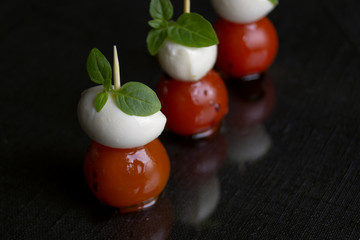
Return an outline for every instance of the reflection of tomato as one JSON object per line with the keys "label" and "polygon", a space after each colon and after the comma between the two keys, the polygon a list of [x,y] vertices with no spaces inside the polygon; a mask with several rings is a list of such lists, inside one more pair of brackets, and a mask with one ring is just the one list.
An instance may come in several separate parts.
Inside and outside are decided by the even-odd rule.
{"label": "reflection of tomato", "polygon": [[229,92],[230,104],[230,110],[226,120],[228,125],[233,129],[248,128],[263,122],[267,118],[274,108],[276,96],[275,91],[275,87],[273,82],[271,78],[265,75],[262,75],[261,78],[255,80],[249,81],[243,81],[233,82],[235,87],[231,87]]}
{"label": "reflection of tomato", "polygon": [[87,183],[96,197],[102,202],[108,205],[119,208],[124,211],[135,211],[146,207],[153,204],[158,196],[164,188],[168,180],[170,169],[170,164],[168,156],[160,140],[156,139],[144,146],[131,149],[120,149],[107,147],[96,142],[92,142],[89,150],[86,154],[84,164],[84,170]]}
{"label": "reflection of tomato", "polygon": [[226,87],[219,75],[215,71],[211,70],[210,72],[198,81],[194,82],[186,82],[168,78],[165,76],[162,77],[159,83],[156,91],[162,104],[162,108],[161,110],[167,118],[167,127],[172,131],[181,135],[192,135],[206,132],[218,127],[219,124],[223,117],[228,111],[228,97]]}
{"label": "reflection of tomato", "polygon": [[172,134],[162,134],[164,144],[169,153],[172,164],[172,171],[176,182],[182,181],[185,182],[195,182],[199,179],[215,175],[223,165],[226,159],[227,151],[227,139],[221,130],[219,133],[210,138],[200,139],[196,139],[182,138]]}
{"label": "reflection of tomato", "polygon": [[220,18],[215,22],[214,27],[219,39],[218,56],[216,65],[218,69],[226,75],[238,78],[251,74],[260,73],[266,70],[274,60],[278,47],[278,40],[276,31],[273,25],[269,19],[265,17],[255,22],[247,24],[240,24],[231,22],[224,19]]}
{"label": "reflection of tomato", "polygon": [[169,194],[175,209],[177,217],[183,222],[198,225],[207,219],[213,212],[217,206],[220,198],[220,184],[217,175],[227,158],[227,139],[224,133],[220,131],[210,138],[200,139],[192,139],[179,137],[173,134],[162,135],[164,143],[170,155],[172,166],[172,176],[169,182],[169,186],[172,190]]}

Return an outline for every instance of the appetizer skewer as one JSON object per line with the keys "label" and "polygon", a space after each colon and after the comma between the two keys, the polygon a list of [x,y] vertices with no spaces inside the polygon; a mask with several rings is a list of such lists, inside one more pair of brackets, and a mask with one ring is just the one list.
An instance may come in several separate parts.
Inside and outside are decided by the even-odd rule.
{"label": "appetizer skewer", "polygon": [[78,105],[78,117],[80,125],[84,131],[92,140],[90,147],[85,157],[84,166],[86,181],[94,195],[103,203],[118,208],[122,211],[136,211],[153,205],[165,186],[169,177],[170,167],[169,159],[165,149],[157,138],[163,130],[167,119],[160,110],[161,104],[155,93],[147,86],[138,82],[129,82],[120,87],[120,76],[116,50],[114,46],[114,74],[115,88],[111,83],[111,68],[109,63],[98,49],[92,49],[87,61],[87,70],[92,81],[102,85],[90,88],[83,92]]}
{"label": "appetizer skewer", "polygon": [[171,20],[173,13],[173,8],[169,0],[152,0],[150,4],[150,14],[154,20],[149,21],[149,25],[154,28],[149,33],[147,39],[147,43],[150,54],[157,55],[159,63],[166,74],[161,78],[156,90],[163,107],[162,110],[167,118],[167,127],[173,132],[181,135],[197,137],[205,137],[211,135],[217,130],[222,119],[228,111],[228,98],[226,88],[220,76],[212,69],[216,61],[218,40],[215,32],[210,23],[200,15],[195,13],[190,13],[190,5],[189,1],[185,1],[185,11],[175,22]]}

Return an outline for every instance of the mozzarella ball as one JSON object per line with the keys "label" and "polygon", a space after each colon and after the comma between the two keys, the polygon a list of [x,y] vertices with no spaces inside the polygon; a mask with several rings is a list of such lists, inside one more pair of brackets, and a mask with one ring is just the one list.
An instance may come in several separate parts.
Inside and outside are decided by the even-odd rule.
{"label": "mozzarella ball", "polygon": [[208,47],[197,48],[184,46],[173,42],[169,40],[166,40],[161,48],[158,53],[158,59],[161,66],[164,71],[171,77],[178,80],[185,81],[196,81],[200,79],[208,73],[213,67],[215,63],[217,56],[217,45],[213,45]]}
{"label": "mozzarella ball", "polygon": [[223,18],[229,21],[237,23],[248,23],[256,21],[264,17],[273,10],[276,5],[272,4],[269,0],[211,0],[215,11]]}
{"label": "mozzarella ball", "polygon": [[145,145],[158,137],[163,130],[166,122],[166,118],[161,111],[159,111],[149,116],[131,116],[121,111],[116,104],[115,99],[112,93],[109,93],[109,97],[108,100],[100,112],[96,111],[94,104],[95,99],[97,94],[104,90],[103,86],[95,86],[84,91],[78,104],[78,119],[81,127],[88,136],[93,140],[103,145],[114,148],[132,148]]}

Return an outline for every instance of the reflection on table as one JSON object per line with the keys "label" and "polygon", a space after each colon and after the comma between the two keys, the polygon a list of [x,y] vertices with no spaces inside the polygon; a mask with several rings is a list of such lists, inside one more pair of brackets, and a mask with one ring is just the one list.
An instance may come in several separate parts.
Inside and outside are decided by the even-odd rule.
{"label": "reflection on table", "polygon": [[227,153],[227,139],[223,133],[219,133],[212,137],[212,138],[197,140],[178,137],[170,134],[164,139],[164,144],[169,153],[172,164],[172,168],[171,179],[169,185],[169,196],[172,201],[176,215],[180,221],[187,224],[196,225],[203,224],[211,215],[216,208],[220,198],[220,185],[217,174],[225,162]]}
{"label": "reflection on table", "polygon": [[232,80],[228,83],[229,87],[230,108],[228,116],[226,118],[226,133],[228,144],[228,158],[229,162],[234,163],[238,165],[239,170],[243,169],[246,163],[253,162],[260,159],[271,149],[271,138],[266,129],[263,123],[273,110],[275,103],[275,87],[273,81],[269,76],[262,74],[259,78],[246,81]]}

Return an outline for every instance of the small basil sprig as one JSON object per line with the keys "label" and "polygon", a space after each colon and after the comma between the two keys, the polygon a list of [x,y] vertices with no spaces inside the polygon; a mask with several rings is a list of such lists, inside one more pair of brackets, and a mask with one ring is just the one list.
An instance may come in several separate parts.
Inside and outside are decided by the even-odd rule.
{"label": "small basil sprig", "polygon": [[146,40],[148,49],[151,55],[155,55],[160,49],[166,39],[168,38],[172,41],[178,44],[190,47],[206,47],[218,44],[218,39],[214,30],[210,22],[209,22],[199,14],[193,13],[184,13],[178,18],[176,22],[170,20],[173,15],[173,7],[170,0],[151,0],[150,5],[150,15],[153,19],[148,22],[148,23],[153,29],[149,32]]}
{"label": "small basil sprig", "polygon": [[120,110],[129,115],[144,116],[152,115],[161,109],[161,104],[155,92],[146,85],[139,82],[129,82],[125,84],[117,90],[113,89],[111,80],[112,74],[112,70],[110,64],[102,53],[97,48],[93,48],[90,53],[87,59],[87,71],[92,81],[98,84],[102,84],[104,86],[104,90],[96,95],[94,104],[96,111],[100,112],[105,105],[109,97],[109,93],[114,95],[116,103]]}

